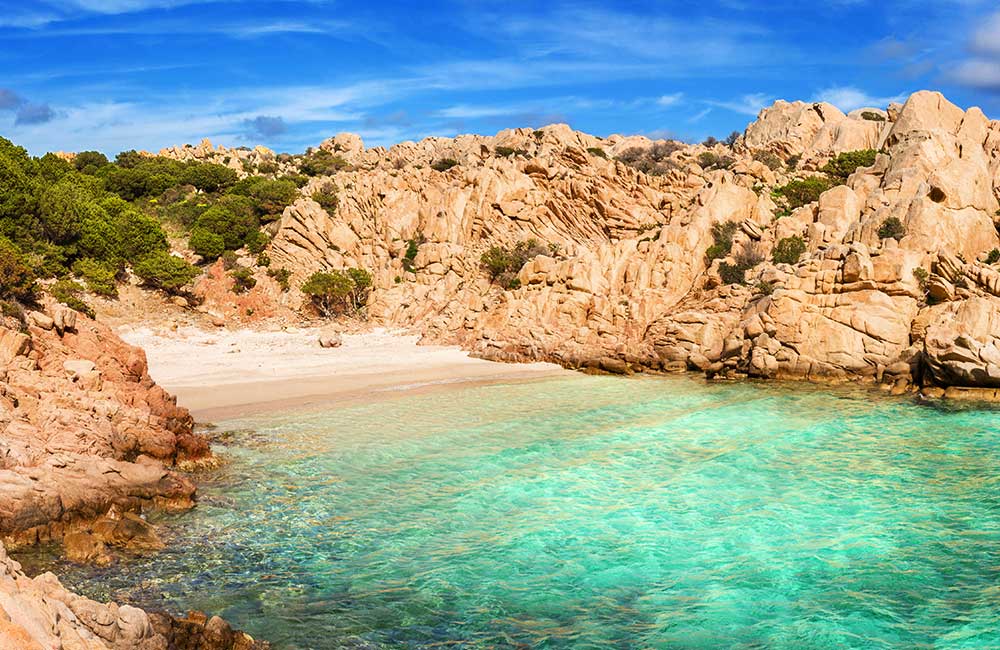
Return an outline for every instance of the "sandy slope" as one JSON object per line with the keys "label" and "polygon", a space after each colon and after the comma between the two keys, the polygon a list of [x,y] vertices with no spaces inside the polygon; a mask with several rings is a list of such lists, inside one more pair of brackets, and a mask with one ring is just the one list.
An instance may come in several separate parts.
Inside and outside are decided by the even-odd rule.
{"label": "sandy slope", "polygon": [[381,329],[359,334],[344,334],[341,348],[323,349],[318,344],[319,330],[294,328],[278,331],[180,329],[168,332],[157,332],[147,328],[122,328],[119,332],[125,341],[146,349],[151,376],[202,421],[240,416],[244,414],[361,397],[371,399],[379,393],[420,389],[442,384],[540,377],[568,371],[547,363],[503,364],[472,358],[456,347],[417,345],[418,336],[400,334]]}

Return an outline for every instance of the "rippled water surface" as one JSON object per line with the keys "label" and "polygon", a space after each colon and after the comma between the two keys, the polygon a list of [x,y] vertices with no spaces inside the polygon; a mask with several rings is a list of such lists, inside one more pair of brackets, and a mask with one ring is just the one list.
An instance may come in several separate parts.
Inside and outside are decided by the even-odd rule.
{"label": "rippled water surface", "polygon": [[1000,648],[1000,429],[996,411],[936,409],[862,392],[746,384],[707,385],[691,378],[622,378],[574,376],[519,384],[463,387],[316,412],[265,416],[224,425],[241,430],[225,452],[233,462],[203,483],[201,506],[166,522],[174,539],[166,553],[105,572],[60,566],[66,583],[92,595],[131,599],[148,605],[217,612],[282,649],[337,648],[350,637],[384,648],[783,648],[799,650],[846,648]]}

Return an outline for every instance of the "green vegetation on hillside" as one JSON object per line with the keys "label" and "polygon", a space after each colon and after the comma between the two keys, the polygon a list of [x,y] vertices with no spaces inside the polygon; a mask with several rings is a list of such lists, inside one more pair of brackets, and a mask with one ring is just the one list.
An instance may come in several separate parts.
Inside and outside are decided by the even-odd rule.
{"label": "green vegetation on hillside", "polygon": [[327,317],[352,313],[361,314],[366,303],[373,283],[372,275],[364,269],[350,268],[345,270],[335,270],[327,272],[317,272],[308,278],[301,288],[302,292],[310,297],[313,305],[321,315]]}
{"label": "green vegetation on hillside", "polygon": [[[118,295],[116,285],[129,267],[146,285],[170,292],[179,291],[199,273],[185,260],[170,255],[165,226],[188,235],[191,248],[208,261],[244,246],[256,254],[268,240],[260,230],[261,223],[276,219],[299,194],[300,179],[255,176],[239,180],[237,172],[220,164],[176,160],[129,151],[121,152],[112,163],[100,152],[80,152],[70,162],[53,154],[35,158],[11,142],[0,137],[0,299],[32,300],[39,280],[79,278],[90,292],[110,297]],[[57,286],[64,298],[76,304],[81,285],[62,283]]]}

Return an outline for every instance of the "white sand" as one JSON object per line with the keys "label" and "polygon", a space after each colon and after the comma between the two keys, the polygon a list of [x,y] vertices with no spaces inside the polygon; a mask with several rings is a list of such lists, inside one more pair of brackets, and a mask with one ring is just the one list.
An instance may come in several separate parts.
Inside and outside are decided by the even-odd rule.
{"label": "white sand", "polygon": [[473,358],[457,347],[417,346],[417,336],[378,330],[360,334],[344,334],[342,347],[325,349],[318,346],[319,329],[290,329],[282,331],[224,330],[208,331],[192,328],[160,333],[146,328],[124,328],[118,332],[124,340],[145,349],[152,378],[178,398],[178,403],[190,409],[198,420],[222,419],[251,413],[358,398],[373,399],[397,392],[465,382],[483,382],[540,377],[568,371],[546,363],[504,364]]}

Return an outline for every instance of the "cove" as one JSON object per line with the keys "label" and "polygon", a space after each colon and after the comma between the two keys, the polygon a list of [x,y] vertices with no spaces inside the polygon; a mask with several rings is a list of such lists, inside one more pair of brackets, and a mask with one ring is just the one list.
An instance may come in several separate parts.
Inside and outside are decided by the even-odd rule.
{"label": "cove", "polygon": [[213,611],[283,650],[350,648],[654,648],[673,649],[996,648],[1000,646],[1000,430],[996,410],[926,406],[861,390],[751,383],[710,383],[690,378],[579,376],[515,383],[456,387],[310,411],[265,415],[222,423],[219,450],[230,462],[201,479],[199,507],[183,515],[160,518],[169,534],[167,551],[102,571],[29,556],[25,565],[56,569],[67,586],[91,597],[124,599],[143,607]]}

